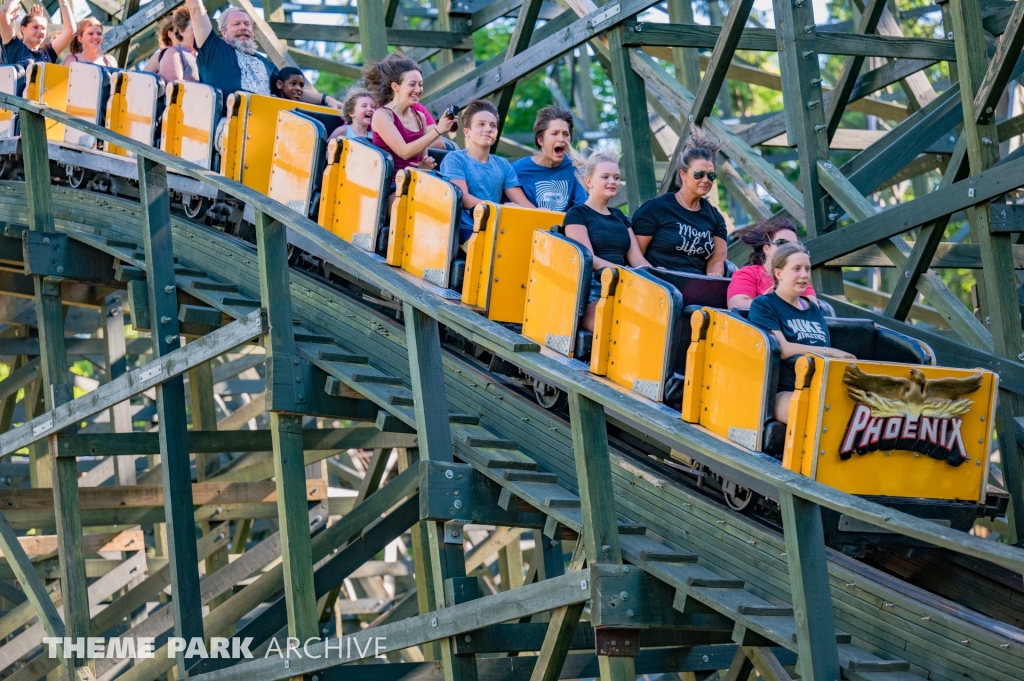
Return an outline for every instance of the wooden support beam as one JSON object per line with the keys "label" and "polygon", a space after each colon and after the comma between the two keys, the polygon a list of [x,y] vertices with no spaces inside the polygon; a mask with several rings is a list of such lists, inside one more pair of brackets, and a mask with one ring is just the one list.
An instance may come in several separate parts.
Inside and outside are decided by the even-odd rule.
{"label": "wooden support beam", "polygon": [[661,183],[661,193],[666,192],[679,184],[677,174],[679,159],[686,146],[692,126],[701,126],[705,118],[713,112],[716,99],[723,84],[752,7],[754,0],[733,0],[729,13],[716,41],[708,66],[694,96],[694,101],[689,114],[686,118],[676,147],[669,159],[668,169]]}
{"label": "wooden support beam", "polygon": [[[358,34],[364,63],[373,62],[383,59],[387,55],[388,39],[384,5],[382,0],[363,1],[357,4],[358,18]],[[302,24],[285,24],[284,26],[299,28]],[[330,27],[335,33],[338,27]],[[430,31],[423,34],[429,35]]]}
{"label": "wooden support beam", "polygon": [[[411,382],[419,443],[419,457],[425,461],[454,462],[438,324],[435,319],[406,303],[404,307]],[[431,521],[426,523],[426,549],[431,564],[430,573],[432,578],[430,585],[437,614],[457,605],[459,591],[454,586],[466,583],[466,568],[463,547],[463,534],[456,525],[449,526],[442,522]],[[477,676],[475,655],[457,655],[454,639],[440,640],[440,652],[446,681],[476,681]],[[450,584],[453,588],[449,595],[446,588]]]}
{"label": "wooden support beam", "polygon": [[[118,47],[116,51],[116,60],[119,68],[126,68],[129,53],[130,41],[124,41]],[[122,23],[127,20],[137,13],[139,6],[139,0],[125,0],[125,4],[121,15]]]}
{"label": "wooden support beam", "polygon": [[148,26],[158,21],[178,7],[183,4],[182,0],[155,0],[147,5],[144,11],[127,18],[118,25],[110,28],[104,32],[103,50],[109,53],[119,46],[125,43]]}
{"label": "wooden support beam", "polygon": [[[818,177],[818,163],[829,161],[827,129],[819,63],[814,40],[822,36],[805,28],[814,24],[813,7],[805,3],[797,5],[790,0],[775,0],[774,5],[778,43],[780,47],[779,60],[782,77],[787,129],[793,131],[789,140],[797,143],[804,213],[802,221],[810,238],[835,229],[836,223],[831,201],[821,187]],[[832,294],[842,294],[842,271],[835,268],[823,267],[814,271],[814,283],[816,290]]]}
{"label": "wooden support beam", "polygon": [[[1016,291],[1018,283],[1013,267],[1012,235],[992,233],[989,206],[983,203],[970,206],[966,210],[973,238],[980,244],[983,263],[983,293],[988,307],[986,321],[991,329],[995,354],[1011,360],[1024,358],[1024,340],[1021,333],[1021,316]],[[953,30],[957,49],[964,122],[963,134],[967,139],[967,152],[972,178],[988,170],[998,162],[1000,154],[995,123],[990,117],[987,123],[978,123],[979,116],[973,105],[986,80],[987,46],[981,21],[980,0],[952,0]],[[1004,446],[1000,452],[1005,481],[1013,504],[1012,525],[1014,542],[1024,537],[1024,450],[1019,446]],[[1024,415],[1024,395],[1001,389],[996,423],[1000,442],[1016,444],[1014,416]],[[998,85],[993,76],[992,85]]]}
{"label": "wooden support beam", "polygon": [[[192,509],[191,467],[188,448],[186,413],[183,378],[177,374],[157,384],[157,412],[159,421],[160,450],[166,526],[173,591],[176,595],[172,602],[176,636],[187,639],[203,636],[195,524]],[[152,333],[154,358],[161,359],[182,348],[177,316],[177,305],[169,199],[166,168],[148,159],[138,159],[140,202],[142,206],[143,226],[142,234],[146,258],[148,298],[153,328]],[[186,668],[183,655],[177,659],[179,673],[184,677]],[[133,374],[126,374],[124,378],[131,380]],[[118,385],[116,380],[105,386]]]}
{"label": "wooden support beam", "polygon": [[656,195],[657,189],[654,171],[654,160],[651,152],[651,136],[650,123],[645,96],[646,92],[644,80],[631,66],[629,50],[622,46],[623,31],[620,26],[609,31],[609,60],[611,64],[611,77],[616,96],[618,124],[622,149],[622,166],[623,176],[629,178],[626,188],[628,203],[634,212],[643,203]]}
{"label": "wooden support beam", "polygon": [[[538,656],[535,666],[530,677],[530,681],[557,681],[560,677],[566,658],[572,646],[573,638],[583,612],[584,604],[574,604],[553,610]],[[579,539],[568,569],[569,574],[583,569],[586,556],[584,548],[584,539]]]}
{"label": "wooden support beam", "polygon": [[[383,49],[383,53],[386,57],[388,45],[407,47],[442,48],[465,48],[472,43],[470,35],[463,33],[440,31],[427,31],[407,29],[384,29],[383,5],[380,5],[380,22],[376,30],[377,50]],[[332,43],[363,44],[365,51],[362,32],[368,27],[342,26],[316,24],[269,22],[268,26],[280,40],[322,41]],[[369,10],[364,6],[360,6],[361,13],[366,10],[373,14],[376,10]],[[369,59],[367,54],[363,59]]]}
{"label": "wooden support beam", "polygon": [[839,680],[840,674],[830,587],[820,506],[786,492],[780,491],[780,505],[782,514],[789,578],[795,616],[799,666],[802,678],[824,681]]}
{"label": "wooden support beam", "polygon": [[[50,436],[112,406],[112,405],[153,388],[170,377],[179,376],[194,366],[226,352],[262,334],[266,326],[262,311],[256,311],[204,337],[201,341],[176,350],[99,387],[90,393],[56,409],[31,419],[17,428],[0,435],[0,456],[8,454]],[[174,289],[171,285],[171,296]]]}
{"label": "wooden support beam", "polygon": [[270,330],[266,338],[267,408],[270,412],[282,547],[289,636],[304,640],[318,635],[318,617],[313,585],[313,571],[305,495],[305,471],[300,404],[305,402],[305,393],[313,388],[302,383],[301,361],[296,353],[293,327],[286,227],[258,210],[256,216],[256,237],[259,259],[261,300],[266,309]]}
{"label": "wooden support beam", "polygon": [[[505,61],[509,61],[528,48],[533,37],[535,26],[544,0],[524,0],[520,10],[505,56]],[[497,146],[514,93],[515,87],[514,81],[501,90],[497,97],[496,105],[498,109],[498,135],[492,147],[492,153],[496,152]]]}
{"label": "wooden support beam", "polygon": [[[826,115],[827,135],[829,142],[831,142],[839,125],[842,115],[846,109],[864,62],[864,57],[854,56],[846,60],[843,69],[827,105]],[[857,28],[857,34],[864,35],[874,33],[881,17],[882,12],[886,6],[885,0],[870,0],[862,13]]]}
{"label": "wooden support beam", "polygon": [[1024,5],[1018,3],[1014,5],[1005,29],[996,47],[996,51],[980,83],[974,101],[974,109],[978,124],[987,124],[994,119],[996,107],[1007,85],[1011,79],[1014,66],[1024,48]]}
{"label": "wooden support beam", "polygon": [[[617,519],[614,505],[605,502],[613,497],[612,477],[604,406],[573,390],[569,395],[570,420],[572,428],[573,447],[583,522],[582,540],[587,563],[591,566],[600,563],[613,565],[622,563]],[[602,681],[632,681],[635,677],[633,657],[612,657],[599,655],[599,663]]]}
{"label": "wooden support beam", "polygon": [[[54,511],[56,515],[62,585],[64,593],[64,632],[70,638],[88,636],[89,612],[84,557],[82,547],[82,528],[78,495],[78,473],[75,461],[56,461],[57,440],[55,431],[47,436],[47,453],[35,471],[39,484],[53,487],[52,498]],[[37,318],[40,335],[40,371],[37,383],[42,390],[46,410],[53,410],[74,399],[68,362],[64,346],[64,315],[59,282],[49,278],[33,277]],[[19,117],[21,128],[26,197],[29,209],[29,229],[33,232],[56,234],[50,179],[46,123],[40,115],[24,112]],[[82,652],[71,656],[69,671],[78,677],[92,676],[90,662]],[[9,547],[4,547],[5,554],[18,559],[17,553],[8,553]]]}
{"label": "wooden support beam", "polygon": [[[107,296],[104,302],[104,339],[106,347],[106,373],[108,382],[117,379],[126,373],[127,365],[122,293],[118,291]],[[132,433],[131,403],[128,399],[111,406],[109,412],[112,433]],[[118,484],[123,486],[134,485],[136,481],[135,456],[114,459],[115,475]]]}

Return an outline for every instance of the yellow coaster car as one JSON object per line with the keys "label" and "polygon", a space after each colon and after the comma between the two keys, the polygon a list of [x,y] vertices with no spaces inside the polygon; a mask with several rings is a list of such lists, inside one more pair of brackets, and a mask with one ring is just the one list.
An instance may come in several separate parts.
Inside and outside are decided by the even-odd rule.
{"label": "yellow coaster car", "polygon": [[409,168],[396,173],[396,202],[392,208],[386,260],[388,264],[402,269],[442,289],[461,289],[465,268],[465,260],[458,257],[459,216],[462,201],[461,192],[456,186],[427,171]]}
{"label": "yellow coaster car", "polygon": [[[866,320],[826,317],[832,346],[856,355],[856,360],[838,360],[808,353],[797,360],[797,389],[791,396],[789,425],[773,420],[780,363],[777,339],[736,314],[704,307],[691,315],[691,343],[687,352],[682,417],[740,445],[779,459],[784,467],[846,493],[864,496],[962,530],[969,530],[975,518],[991,507],[993,514],[1003,499],[991,494],[987,485],[998,377],[990,371],[937,367],[929,345]],[[879,530],[840,515],[826,520],[826,532],[874,534]]]}
{"label": "yellow coaster car", "polygon": [[326,154],[326,166],[322,178],[322,194],[318,214],[318,224],[342,239],[368,252],[383,252],[382,235],[388,231],[380,228],[385,220],[390,179],[394,162],[389,154],[364,140],[341,138],[329,141]]}

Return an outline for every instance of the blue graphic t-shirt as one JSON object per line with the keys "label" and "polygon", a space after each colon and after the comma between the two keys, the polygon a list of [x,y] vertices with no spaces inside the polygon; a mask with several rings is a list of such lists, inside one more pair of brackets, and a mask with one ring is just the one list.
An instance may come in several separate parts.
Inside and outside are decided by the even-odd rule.
{"label": "blue graphic t-shirt", "polygon": [[537,207],[554,211],[565,212],[571,207],[585,203],[588,197],[585,188],[578,182],[570,159],[566,155],[560,167],[552,168],[541,166],[534,162],[530,156],[515,161],[512,165],[521,184],[527,199]]}
{"label": "blue graphic t-shirt", "polygon": [[[521,186],[511,164],[504,158],[491,154],[485,164],[470,157],[466,150],[459,150],[447,154],[441,162],[440,173],[445,180],[460,180],[465,181],[470,195],[481,200],[499,203],[505,190]],[[459,243],[463,243],[469,239],[473,232],[473,219],[471,210],[463,208],[461,212]]]}
{"label": "blue graphic t-shirt", "polygon": [[[787,341],[804,345],[823,347],[830,347],[830,338],[825,319],[819,307],[805,297],[799,300],[807,309],[798,309],[779,297],[774,291],[754,299],[751,304],[748,318],[751,323],[766,331],[780,331]],[[795,390],[795,366],[799,355],[781,361],[778,391],[782,392]]]}
{"label": "blue graphic t-shirt", "polygon": [[715,248],[714,238],[718,237],[724,240],[727,236],[727,229],[722,215],[705,199],[701,198],[699,211],[691,211],[682,206],[674,193],[669,193],[657,197],[643,204],[632,217],[633,233],[638,237],[652,237],[644,256],[652,265],[674,271],[705,275],[707,262]]}

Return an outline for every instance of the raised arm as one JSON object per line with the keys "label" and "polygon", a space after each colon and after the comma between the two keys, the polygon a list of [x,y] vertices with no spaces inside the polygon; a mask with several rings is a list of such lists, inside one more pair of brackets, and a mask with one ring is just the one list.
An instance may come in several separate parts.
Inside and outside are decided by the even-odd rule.
{"label": "raised arm", "polygon": [[441,136],[441,128],[448,130],[455,118],[444,116],[441,121],[434,126],[427,128],[424,135],[411,142],[405,142],[398,130],[393,119],[394,112],[383,106],[375,111],[372,121],[372,128],[384,141],[393,153],[405,160],[411,161],[419,158],[432,142]]}
{"label": "raised arm", "polygon": [[8,0],[0,9],[0,38],[5,46],[15,37],[15,30],[12,23],[20,7],[18,0]]}
{"label": "raised arm", "polygon": [[197,50],[202,46],[214,31],[212,22],[206,9],[203,0],[186,0],[186,6],[189,10],[194,37],[195,45]]}
{"label": "raised arm", "polygon": [[51,40],[51,46],[55,53],[59,54],[68,46],[76,31],[76,26],[68,4],[67,0],[59,0],[59,4],[62,23],[62,30]]}

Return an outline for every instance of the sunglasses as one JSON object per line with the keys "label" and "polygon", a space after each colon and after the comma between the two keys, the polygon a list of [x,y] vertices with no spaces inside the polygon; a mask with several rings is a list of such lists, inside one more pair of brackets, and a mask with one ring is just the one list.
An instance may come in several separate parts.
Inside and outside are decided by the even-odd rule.
{"label": "sunglasses", "polygon": [[710,182],[715,182],[717,179],[717,173],[700,170],[692,172],[692,176],[697,180],[701,180],[706,176]]}
{"label": "sunglasses", "polygon": [[769,242],[770,245],[780,246],[791,242],[787,239],[783,239],[779,238],[781,239],[776,239]]}

